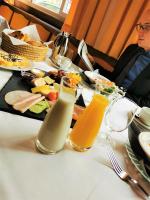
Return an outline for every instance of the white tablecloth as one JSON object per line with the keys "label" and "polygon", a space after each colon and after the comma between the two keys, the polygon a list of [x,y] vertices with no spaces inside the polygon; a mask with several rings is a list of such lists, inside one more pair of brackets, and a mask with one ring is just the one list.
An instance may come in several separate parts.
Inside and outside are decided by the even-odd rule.
{"label": "white tablecloth", "polygon": [[[0,199],[3,200],[76,200],[108,200],[112,199],[119,200],[131,200],[140,199],[131,189],[129,185],[119,179],[118,177],[111,168],[106,152],[105,144],[100,139],[101,135],[105,134],[105,126],[103,125],[100,132],[101,132],[94,146],[89,151],[82,153],[72,150],[67,143],[63,150],[55,155],[43,155],[36,151],[34,143],[36,135],[37,135],[42,122],[38,120],[28,118],[0,111]],[[148,190],[150,189],[149,185],[140,175],[130,161],[125,150],[124,143],[128,142],[127,135],[127,130],[123,133],[117,134],[111,134],[116,144],[115,149],[122,166],[135,177],[139,180],[142,185]],[[9,71],[0,70],[0,89],[4,86],[11,74]],[[134,104],[126,100],[125,106],[133,108]]]}

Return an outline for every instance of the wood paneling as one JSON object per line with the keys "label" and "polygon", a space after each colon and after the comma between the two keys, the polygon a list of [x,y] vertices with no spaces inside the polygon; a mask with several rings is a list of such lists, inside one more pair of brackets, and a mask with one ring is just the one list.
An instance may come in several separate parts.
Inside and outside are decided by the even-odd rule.
{"label": "wood paneling", "polygon": [[150,0],[80,0],[78,3],[77,9],[73,19],[72,26],[70,30],[73,36],[79,40],[84,39],[88,45],[90,45],[94,48],[112,57],[117,58],[119,57],[123,49],[128,45],[132,43],[136,43],[137,41],[136,31],[134,30],[136,24],[143,13],[145,9],[150,9]]}

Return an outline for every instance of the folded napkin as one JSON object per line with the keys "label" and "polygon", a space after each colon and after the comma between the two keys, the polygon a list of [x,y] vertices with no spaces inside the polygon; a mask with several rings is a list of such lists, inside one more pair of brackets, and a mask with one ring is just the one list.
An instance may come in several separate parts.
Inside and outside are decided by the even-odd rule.
{"label": "folded napkin", "polygon": [[85,107],[84,99],[83,98],[82,93],[78,98],[76,102],[76,104],[81,106],[84,107]]}
{"label": "folded napkin", "polygon": [[10,28],[8,23],[6,19],[4,17],[0,16],[0,38],[2,34],[2,31],[7,28],[9,29]]}
{"label": "folded napkin", "polygon": [[87,88],[83,88],[82,93],[82,95],[85,106],[88,106],[92,99],[94,94],[94,90]]}
{"label": "folded napkin", "polygon": [[[21,28],[23,29],[19,29],[16,31],[20,31],[24,34],[28,34],[30,36],[31,40],[39,41],[41,40],[37,29],[35,24],[31,25]],[[7,28],[7,30],[6,28],[3,32],[7,35],[8,35],[13,45],[29,45],[28,43],[24,41],[17,38],[13,37],[9,35],[11,33],[15,31],[12,29]]]}
{"label": "folded napkin", "polygon": [[90,55],[88,52],[87,46],[84,40],[82,39],[80,43],[79,44],[78,49],[78,53],[80,57],[81,57],[84,62],[86,66],[89,71],[93,71],[93,67],[91,62],[88,56],[89,55]]}

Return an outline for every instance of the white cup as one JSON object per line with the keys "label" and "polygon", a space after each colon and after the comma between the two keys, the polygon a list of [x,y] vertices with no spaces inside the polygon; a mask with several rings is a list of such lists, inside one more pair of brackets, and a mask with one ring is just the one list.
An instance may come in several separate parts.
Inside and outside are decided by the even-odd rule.
{"label": "white cup", "polygon": [[145,125],[150,126],[150,108],[148,107],[142,107],[140,113],[139,114],[139,118]]}

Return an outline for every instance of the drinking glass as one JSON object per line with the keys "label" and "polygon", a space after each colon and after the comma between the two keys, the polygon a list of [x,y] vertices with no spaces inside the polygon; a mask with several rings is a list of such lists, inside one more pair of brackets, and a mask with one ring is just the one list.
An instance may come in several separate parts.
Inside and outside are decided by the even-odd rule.
{"label": "drinking glass", "polygon": [[98,133],[104,116],[105,110],[107,106],[109,103],[108,99],[104,96],[99,94],[94,94],[93,98],[91,102],[85,109],[81,115],[79,117],[72,131],[69,136],[70,143],[73,148],[78,151],[85,151],[92,147],[96,137]]}
{"label": "drinking glass", "polygon": [[71,59],[60,55],[57,55],[56,57],[57,63],[59,67],[59,69],[61,69],[67,71],[68,71],[72,64],[72,63]]}
{"label": "drinking glass", "polygon": [[104,120],[106,127],[107,131],[105,136],[110,142],[111,134],[114,133],[123,133],[129,126],[134,118],[136,114],[139,110],[139,108],[134,102],[133,106],[128,102],[127,98],[121,95],[116,94],[116,95],[112,100],[110,104],[110,105],[106,111]]}
{"label": "drinking glass", "polygon": [[132,117],[131,114],[131,106],[128,107],[126,104],[127,104],[125,96],[125,91],[117,86],[115,84],[104,77],[104,78],[99,80],[95,80],[95,87],[96,93],[100,93],[104,95],[109,99],[110,103],[109,107],[106,110],[105,116],[105,120],[104,120],[107,127],[111,132],[121,132],[127,129],[131,122],[132,122],[134,115],[133,116],[134,111],[132,111]]}

